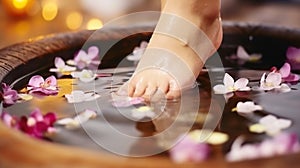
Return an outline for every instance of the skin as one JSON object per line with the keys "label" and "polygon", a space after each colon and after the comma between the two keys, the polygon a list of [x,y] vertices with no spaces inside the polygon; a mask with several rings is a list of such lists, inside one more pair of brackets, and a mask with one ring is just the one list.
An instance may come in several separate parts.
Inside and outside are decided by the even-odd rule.
{"label": "skin", "polygon": [[[162,13],[167,13],[176,15],[182,17],[195,25],[205,33],[215,48],[215,50],[219,47],[222,40],[222,25],[220,17],[220,0],[161,0]],[[173,76],[162,70],[153,68],[144,70],[132,76],[128,83],[128,95],[131,97],[143,97],[148,99],[158,90],[162,93],[164,93],[167,99],[179,98],[181,94],[182,88],[176,81],[180,76]],[[156,34],[154,33],[150,40],[149,44],[146,50],[150,48],[162,48],[173,52],[183,60],[185,64],[189,67],[193,74],[189,74],[191,78],[196,79],[202,69],[204,64],[196,53],[187,45],[175,38],[161,34]]]}

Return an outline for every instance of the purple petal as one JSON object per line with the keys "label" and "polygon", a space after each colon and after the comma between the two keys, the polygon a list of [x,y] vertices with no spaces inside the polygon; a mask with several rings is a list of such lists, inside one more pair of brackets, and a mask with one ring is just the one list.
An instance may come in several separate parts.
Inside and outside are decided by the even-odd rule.
{"label": "purple petal", "polygon": [[299,70],[300,68],[300,48],[291,47],[290,46],[287,50],[286,54],[288,62],[290,63],[293,70]]}
{"label": "purple petal", "polygon": [[39,75],[34,75],[36,76],[31,77],[29,81],[28,85],[34,87],[39,87],[43,84],[44,84],[45,81],[44,81],[43,77]]}
{"label": "purple petal", "polygon": [[98,54],[99,54],[99,50],[98,47],[94,46],[90,46],[92,47],[89,47],[87,56],[91,59],[89,60],[92,60],[96,58],[97,58]]}
{"label": "purple petal", "polygon": [[140,104],[144,102],[144,98],[140,97],[133,97],[135,98],[131,98],[130,103],[133,105]]}
{"label": "purple petal", "polygon": [[5,92],[9,90],[11,90],[10,86],[5,83],[2,83],[2,88],[3,92]]}
{"label": "purple petal", "polygon": [[54,95],[58,94],[58,90],[53,90],[41,88],[34,88],[28,92],[31,93],[29,94],[35,93],[43,95]]}
{"label": "purple petal", "polygon": [[75,55],[74,60],[76,63],[80,62],[82,57],[85,58],[83,57],[87,57],[87,53],[85,51],[81,50]]}
{"label": "purple petal", "polygon": [[51,86],[57,86],[57,78],[56,80],[55,76],[51,75],[53,76],[48,76],[50,77],[46,78],[45,83],[50,85]]}
{"label": "purple petal", "polygon": [[3,98],[4,100],[3,99],[4,106],[11,105],[15,104],[19,97],[17,91],[13,90],[9,90],[3,93]]}
{"label": "purple petal", "polygon": [[187,161],[197,162],[202,161],[208,158],[210,151],[208,144],[196,142],[188,136],[185,136],[182,140],[182,136],[180,139],[181,139],[170,151],[170,155],[172,160],[176,162],[189,162]]}

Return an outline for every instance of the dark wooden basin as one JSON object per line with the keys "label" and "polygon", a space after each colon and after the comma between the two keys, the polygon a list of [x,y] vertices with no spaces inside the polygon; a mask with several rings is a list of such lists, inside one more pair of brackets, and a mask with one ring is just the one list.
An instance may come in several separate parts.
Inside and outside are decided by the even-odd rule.
{"label": "dark wooden basin", "polygon": [[[268,168],[283,167],[299,167],[300,161],[300,154],[296,154],[271,158],[233,163],[227,163],[221,153],[227,150],[226,146],[215,150],[218,151],[212,158],[207,161],[195,164],[175,164],[164,154],[149,157],[137,158],[123,157],[101,151],[93,150],[78,146],[42,141],[31,138],[19,132],[6,127],[0,121],[0,167],[8,168],[13,167],[99,167],[215,167],[246,167]],[[300,30],[289,29],[282,27],[275,27],[249,24],[245,23],[229,23],[225,22],[223,26],[224,28],[224,39],[219,51],[224,66],[233,68],[230,72],[236,76],[251,76],[255,78],[259,76],[256,72],[262,72],[259,70],[267,70],[273,66],[279,67],[284,63],[286,49],[290,46],[300,47]],[[0,81],[10,84],[15,83],[14,88],[19,89],[23,88],[30,77],[30,73],[38,71],[47,74],[46,70],[53,66],[54,57],[59,55],[65,59],[72,58],[74,53],[82,47],[86,41],[93,33],[93,31],[81,31],[79,32],[50,35],[4,48],[0,50]],[[100,68],[113,68],[143,40],[149,40],[154,26],[141,26],[139,27],[117,28],[106,29],[92,36],[87,45],[97,44],[101,48],[103,60]],[[295,91],[292,95],[287,95],[274,97],[267,94],[257,95],[253,94],[243,99],[249,99],[258,100],[269,107],[266,111],[276,114],[280,113],[272,108],[272,103],[276,104],[282,102],[281,107],[285,105],[284,101],[294,95],[294,101],[290,101],[292,105],[285,107],[286,111],[294,111],[292,113],[281,113],[278,115],[289,118],[293,118],[295,123],[291,129],[300,135],[300,114],[294,112],[300,107],[297,101],[300,97],[299,91]],[[238,45],[245,46],[249,51],[257,53],[262,53],[264,56],[259,64],[246,64],[242,67],[238,67],[233,63],[224,58],[234,53]],[[235,128],[242,126],[244,121],[240,119],[241,123],[231,122],[232,121],[237,121],[231,118],[230,109],[235,100],[226,105],[222,120],[218,129],[228,133],[231,137],[236,137],[239,133],[243,132],[243,128],[237,129]],[[207,76],[203,74],[198,78],[208,87],[203,87],[209,92],[210,82],[205,83]],[[213,59],[207,62],[207,66],[213,66]],[[110,46],[112,41],[117,41],[116,45]],[[299,83],[293,88],[300,89]]]}

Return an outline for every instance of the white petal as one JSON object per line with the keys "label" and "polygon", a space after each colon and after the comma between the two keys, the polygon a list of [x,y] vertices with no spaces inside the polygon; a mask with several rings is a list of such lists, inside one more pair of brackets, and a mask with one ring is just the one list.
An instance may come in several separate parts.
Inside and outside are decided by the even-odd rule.
{"label": "white petal", "polygon": [[136,110],[132,111],[131,115],[133,118],[140,119],[144,118],[146,116],[145,113],[146,112],[134,111]]}
{"label": "white petal", "polygon": [[250,58],[249,54],[248,54],[242,46],[238,46],[237,53],[237,57],[240,59],[245,60],[249,60]]}
{"label": "white petal", "polygon": [[221,85],[217,85],[213,87],[213,89],[216,95],[217,94],[226,94],[227,92],[227,90],[225,86],[220,84]]}
{"label": "white petal", "polygon": [[75,66],[76,64],[77,63],[73,60],[68,60],[66,63],[69,65]]}
{"label": "white petal", "polygon": [[266,79],[266,83],[269,83],[275,86],[279,86],[282,81],[282,78],[280,73],[272,72],[268,74]]}
{"label": "white petal", "polygon": [[59,72],[59,69],[55,68],[50,68],[49,72]]}
{"label": "white petal", "polygon": [[58,69],[61,68],[65,67],[65,63],[63,59],[59,57],[56,57],[55,60],[55,65]]}
{"label": "white petal", "polygon": [[260,81],[260,85],[261,89],[263,86],[264,88],[265,80],[266,73],[264,73],[261,78]]}
{"label": "white petal", "polygon": [[290,92],[291,90],[291,88],[286,84],[281,84],[280,89],[281,92]]}
{"label": "white petal", "polygon": [[237,80],[234,84],[234,88],[236,88],[238,90],[245,88],[247,88],[247,86],[249,82],[249,80],[245,78],[241,78]]}
{"label": "white petal", "polygon": [[95,111],[89,110],[84,110],[86,111],[82,112],[75,117],[74,118],[75,121],[82,124],[83,123],[87,122],[89,119],[96,117],[96,115],[97,115]]}
{"label": "white petal", "polygon": [[146,114],[146,116],[150,118],[154,118],[155,117],[155,113],[152,111],[147,111]]}
{"label": "white petal", "polygon": [[278,119],[276,123],[277,126],[282,129],[285,129],[290,127],[292,123],[292,121],[287,119]]}
{"label": "white petal", "polygon": [[264,117],[259,120],[259,123],[265,126],[268,126],[273,124],[277,121],[277,117],[276,117],[273,115],[268,115]]}
{"label": "white petal", "polygon": [[58,120],[54,123],[56,124],[61,125],[67,125],[74,124],[75,123],[74,119],[70,118],[64,118],[62,119]]}
{"label": "white petal", "polygon": [[227,73],[226,72],[223,80],[223,82],[226,88],[231,87],[235,86],[234,85],[234,79]]}
{"label": "white petal", "polygon": [[254,102],[250,101],[246,101],[248,102],[239,102],[237,105],[237,112],[240,113],[251,113],[257,110],[262,110],[262,107],[258,105],[255,105]]}

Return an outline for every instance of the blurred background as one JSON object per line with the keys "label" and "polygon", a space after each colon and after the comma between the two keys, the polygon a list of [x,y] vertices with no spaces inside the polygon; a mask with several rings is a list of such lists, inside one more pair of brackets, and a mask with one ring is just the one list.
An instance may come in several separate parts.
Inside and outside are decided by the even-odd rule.
{"label": "blurred background", "polygon": [[[160,0],[0,0],[0,48],[19,42],[44,35],[62,32],[75,31],[86,29],[97,29],[101,27],[110,20],[128,13],[153,10],[160,11]],[[264,24],[270,24],[295,28],[300,29],[300,0],[222,0],[222,18],[226,21],[233,21],[254,22]]]}

